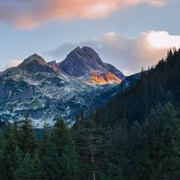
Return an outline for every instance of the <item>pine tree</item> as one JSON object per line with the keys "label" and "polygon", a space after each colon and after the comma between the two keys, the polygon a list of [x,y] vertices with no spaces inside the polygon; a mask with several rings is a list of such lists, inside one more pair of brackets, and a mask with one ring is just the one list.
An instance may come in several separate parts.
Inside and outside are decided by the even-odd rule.
{"label": "pine tree", "polygon": [[122,174],[122,169],[119,167],[113,164],[109,163],[108,168],[109,169],[100,176],[100,180],[124,180],[123,173]]}
{"label": "pine tree", "polygon": [[18,125],[16,121],[14,121],[12,125],[14,136],[15,140],[17,144],[17,146],[19,146],[19,142],[20,136],[19,129]]}
{"label": "pine tree", "polygon": [[49,135],[48,128],[49,130],[48,125],[45,121],[43,128],[43,131],[41,145],[41,155],[45,154],[46,153],[46,149],[48,142]]}
{"label": "pine tree", "polygon": [[5,139],[0,130],[0,179],[4,178],[3,177],[2,174],[3,174],[2,170],[3,171],[4,162],[3,164],[3,157],[5,153],[4,154],[6,143]]}
{"label": "pine tree", "polygon": [[138,176],[141,180],[144,176],[148,179],[180,179],[180,171],[178,174],[178,169],[180,169],[180,153],[179,149],[180,145],[178,137],[179,137],[179,132],[180,120],[176,118],[176,112],[172,104],[169,103],[164,106],[159,105],[156,110],[152,110],[147,119],[144,125],[144,137],[141,141],[139,145],[139,154],[137,158]]}
{"label": "pine tree", "polygon": [[37,147],[37,141],[36,141],[34,133],[31,125],[27,115],[25,115],[25,119],[22,123],[19,129],[20,136],[19,139],[19,146],[23,153],[26,154],[28,152],[30,154],[34,153]]}
{"label": "pine tree", "polygon": [[46,150],[46,154],[43,157],[43,168],[45,173],[46,171],[45,177],[49,179],[61,179],[68,180],[75,179],[75,175],[77,167],[77,163],[75,149],[75,145],[71,134],[69,129],[62,118],[56,122],[53,130],[50,136],[47,146]]}
{"label": "pine tree", "polygon": [[[122,126],[121,124],[116,124],[116,126],[111,130],[111,134],[109,144],[107,149],[109,150],[108,155],[107,162],[111,161],[110,162],[109,169],[108,168],[109,174],[112,170],[112,167],[115,167],[115,169],[119,169],[119,170],[121,173],[121,179],[123,179],[124,175],[124,174],[129,173],[129,159],[127,158],[128,148],[129,135],[127,131],[127,124],[126,126],[123,122]],[[117,172],[117,176],[113,176],[116,177],[120,176],[119,175]]]}
{"label": "pine tree", "polygon": [[80,126],[81,127],[79,130],[75,129],[75,134],[76,150],[78,154],[78,165],[79,169],[77,177],[77,179],[92,179],[94,180],[100,177],[101,171],[103,169],[102,166],[104,167],[104,165],[100,162],[103,158],[102,156],[105,154],[104,149],[105,151],[104,145],[105,140],[106,139],[102,138],[104,133],[103,132],[101,128],[97,128],[95,124],[92,120],[88,119],[83,121]]}
{"label": "pine tree", "polygon": [[38,164],[37,163],[29,153],[27,152],[24,157],[19,163],[19,167],[18,167],[15,172],[14,170],[14,175],[15,179],[21,180],[28,179],[38,179],[42,178],[40,176],[39,167],[37,167]]}
{"label": "pine tree", "polygon": [[9,122],[8,127],[8,128],[6,132],[6,143],[3,155],[2,156],[1,162],[3,165],[1,169],[2,170],[1,177],[2,175],[2,179],[14,179],[14,172],[17,167],[18,167],[18,163],[19,159],[17,152],[17,147],[18,149],[17,143],[14,132],[12,125]]}

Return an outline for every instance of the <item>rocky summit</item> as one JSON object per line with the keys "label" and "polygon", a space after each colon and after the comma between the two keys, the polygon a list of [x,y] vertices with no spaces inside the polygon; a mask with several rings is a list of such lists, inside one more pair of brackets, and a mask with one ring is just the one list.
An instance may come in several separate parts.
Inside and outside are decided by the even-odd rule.
{"label": "rocky summit", "polygon": [[71,51],[63,61],[58,64],[59,69],[66,74],[72,76],[77,77],[82,80],[89,83],[101,84],[105,84],[114,83],[119,84],[125,77],[122,72],[121,72],[111,65],[103,62],[99,56],[92,48],[84,46],[83,48],[78,47]]}
{"label": "rocky summit", "polygon": [[[102,62],[97,53],[92,49],[88,47],[79,48],[79,46],[69,54],[64,61],[57,63],[54,61],[47,63],[43,58],[36,54],[32,55],[23,61],[19,66],[7,69],[0,74],[0,119],[6,121],[11,121],[15,120],[20,122],[24,119],[24,115],[27,113],[35,128],[42,128],[45,120],[48,124],[53,125],[55,121],[61,117],[65,119],[67,123],[73,123],[76,115],[82,111],[86,114],[94,110],[96,106],[102,106],[116,94],[123,89],[129,86],[131,82],[118,70],[113,66]],[[97,100],[100,96],[101,102]]]}
{"label": "rocky summit", "polygon": [[32,55],[23,61],[23,63],[22,63],[17,67],[23,71],[25,71],[29,73],[35,74],[36,73],[43,72],[56,73],[56,72],[53,68],[52,66],[47,63],[46,62],[43,58],[36,54],[34,54]]}

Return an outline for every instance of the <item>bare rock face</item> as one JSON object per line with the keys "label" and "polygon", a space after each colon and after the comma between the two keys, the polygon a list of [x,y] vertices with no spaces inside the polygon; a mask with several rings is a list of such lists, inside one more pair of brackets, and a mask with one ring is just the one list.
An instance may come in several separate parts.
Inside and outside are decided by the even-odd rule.
{"label": "bare rock face", "polygon": [[11,121],[15,120],[21,122],[24,118],[24,114],[28,113],[31,120],[36,128],[42,128],[45,120],[52,126],[58,118],[63,117],[67,123],[73,123],[76,115],[82,111],[88,113],[94,110],[93,108],[104,105],[108,101],[116,94],[120,91],[131,85],[135,80],[129,80],[118,70],[113,66],[103,62],[95,51],[88,47],[81,48],[77,47],[67,56],[65,60],[60,63],[54,61],[47,63],[43,58],[36,54],[30,56],[22,62],[19,66],[10,68],[0,73],[0,119],[6,121]]}
{"label": "bare rock face", "polygon": [[113,74],[109,72],[104,73],[104,72],[91,71],[90,81],[91,83],[104,85],[109,83],[116,84],[120,84],[122,80]]}
{"label": "bare rock face", "polygon": [[[95,81],[91,81],[92,77],[94,77],[94,72],[99,79],[104,79],[104,83],[102,84],[115,83],[120,83],[125,77],[122,72],[121,72],[111,65],[103,62],[102,61],[99,56],[92,48],[84,46],[85,47],[80,48],[80,47],[75,48],[74,50],[70,52],[64,60],[58,64],[59,69],[63,72],[69,75],[69,76],[80,77],[80,79],[83,79],[88,82],[94,83],[93,82]],[[109,76],[111,74],[113,75],[110,77],[114,77],[114,80],[108,81],[108,78],[105,78],[103,76]],[[87,79],[87,74],[89,74],[89,78]],[[83,76],[86,76],[85,80],[83,77]],[[105,74],[102,76],[101,76],[101,74]],[[96,81],[96,85],[97,83],[99,81]],[[93,75],[92,73],[93,71]]]}
{"label": "bare rock face", "polygon": [[47,63],[46,62],[43,58],[36,54],[33,54],[23,61],[23,63],[22,63],[17,67],[22,70],[30,73],[35,73],[33,74],[37,73],[42,72],[56,73],[56,71]]}
{"label": "bare rock face", "polygon": [[55,70],[53,71],[58,72],[56,73],[61,74],[61,72],[59,68],[58,69],[58,65],[55,60],[47,63]]}

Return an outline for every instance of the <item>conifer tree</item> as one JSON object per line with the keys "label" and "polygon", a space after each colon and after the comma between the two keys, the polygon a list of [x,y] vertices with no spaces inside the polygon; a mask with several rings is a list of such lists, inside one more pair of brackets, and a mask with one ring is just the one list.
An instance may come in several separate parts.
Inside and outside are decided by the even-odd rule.
{"label": "conifer tree", "polygon": [[3,177],[3,171],[2,173],[4,164],[3,162],[3,158],[5,149],[6,143],[4,136],[3,137],[1,130],[0,133],[0,179],[4,178]]}
{"label": "conifer tree", "polygon": [[[40,170],[38,166],[37,161],[35,161],[31,155],[27,152],[24,157],[19,163],[19,167],[14,171],[14,175],[15,179],[21,180],[28,179],[39,179],[41,178],[39,170]],[[38,164],[39,162],[39,160],[37,159],[35,160],[38,160]]]}
{"label": "conifer tree", "polygon": [[27,113],[25,116],[25,120],[22,123],[19,129],[20,136],[19,139],[19,146],[23,153],[26,154],[28,152],[30,154],[34,153],[37,147],[37,141],[36,141],[34,133],[32,127],[28,118],[28,117]]}
{"label": "conifer tree", "polygon": [[79,170],[77,179],[83,179],[87,178],[95,180],[95,179],[99,178],[99,174],[101,174],[101,172],[102,168],[100,168],[102,164],[101,161],[104,154],[104,148],[105,144],[102,142],[104,142],[103,133],[101,128],[96,127],[95,123],[91,120],[89,119],[82,122],[81,123],[81,128],[82,129],[78,130],[76,128],[75,133],[76,151],[78,152],[78,164]]}
{"label": "conifer tree", "polygon": [[2,156],[1,163],[3,164],[1,170],[2,170],[1,177],[2,175],[2,179],[13,179],[14,177],[14,172],[17,167],[18,167],[18,163],[19,159],[17,152],[17,147],[18,149],[16,138],[15,140],[15,136],[12,125],[9,122],[8,124],[8,128],[6,132],[6,143],[3,155]]}
{"label": "conifer tree", "polygon": [[48,142],[49,135],[48,128],[48,123],[47,125],[46,120],[43,127],[43,131],[41,143],[41,155],[45,154],[46,152],[46,150]]}
{"label": "conifer tree", "polygon": [[177,169],[180,169],[180,153],[179,149],[180,145],[178,137],[179,137],[179,132],[180,120],[176,116],[176,112],[172,104],[169,103],[164,106],[159,105],[156,110],[152,110],[147,119],[144,125],[144,137],[141,141],[139,145],[139,155],[137,158],[137,165],[138,169],[137,172],[140,179],[144,177],[148,179],[179,179],[180,175]]}
{"label": "conifer tree", "polygon": [[75,175],[77,167],[77,162],[76,158],[75,145],[71,134],[69,129],[62,118],[56,122],[54,126],[54,128],[50,136],[47,146],[46,150],[46,154],[43,157],[43,164],[44,172],[46,172],[45,176],[49,179],[61,179],[68,180],[75,179]]}

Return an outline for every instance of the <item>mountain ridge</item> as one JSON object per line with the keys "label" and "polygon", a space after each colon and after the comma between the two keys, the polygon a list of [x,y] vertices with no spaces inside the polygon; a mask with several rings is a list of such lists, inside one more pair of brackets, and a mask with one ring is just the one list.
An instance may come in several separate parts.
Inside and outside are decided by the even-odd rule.
{"label": "mountain ridge", "polygon": [[[103,105],[113,97],[117,92],[121,91],[121,88],[117,89],[118,88],[113,89],[116,85],[121,85],[121,81],[126,81],[126,79],[122,80],[117,77],[112,73],[103,69],[108,65],[103,63],[97,54],[93,49],[86,48],[78,48],[71,53],[81,57],[79,60],[86,61],[79,55],[84,54],[83,56],[94,57],[93,62],[98,63],[95,70],[89,69],[87,67],[87,72],[84,76],[76,77],[68,75],[63,72],[56,61],[46,62],[43,58],[36,54],[34,54],[25,59],[20,65],[4,70],[0,76],[0,119],[7,121],[11,120],[22,121],[24,118],[24,114],[28,112],[29,116],[33,123],[34,127],[41,128],[45,119],[51,126],[61,116],[65,119],[67,123],[73,123],[76,115],[82,111],[86,114],[90,113],[96,106]],[[101,103],[97,101],[97,96],[101,96],[102,101]],[[105,92],[107,92],[108,97],[100,95]],[[110,65],[109,67],[116,71],[114,66]],[[89,65],[93,64],[91,61]],[[119,70],[118,73],[122,73]]]}
{"label": "mountain ridge", "polygon": [[86,83],[99,85],[106,84],[119,84],[122,80],[126,79],[125,78],[124,74],[112,65],[108,63],[104,63],[94,49],[93,49],[89,47],[85,46],[81,48],[77,47],[71,51],[64,60],[58,63],[56,63],[55,59],[54,61],[46,62],[42,57],[35,53],[30,56],[27,58],[20,64],[17,67],[9,68],[0,73],[0,75],[2,75],[6,72],[10,72],[13,70],[17,71],[17,69],[31,73],[49,73],[59,74],[60,75],[62,73],[71,77],[78,78],[85,82]]}

